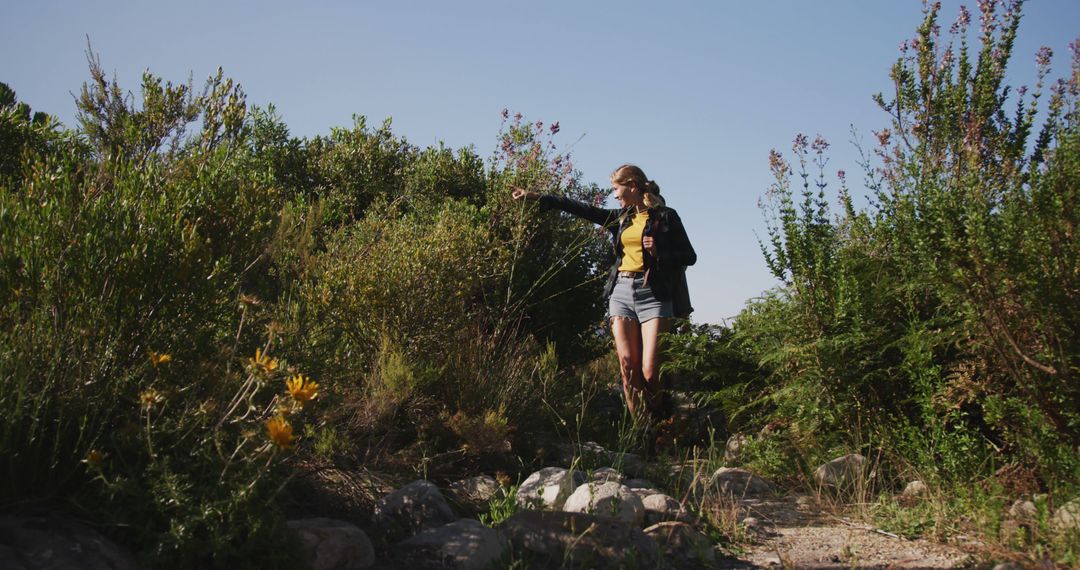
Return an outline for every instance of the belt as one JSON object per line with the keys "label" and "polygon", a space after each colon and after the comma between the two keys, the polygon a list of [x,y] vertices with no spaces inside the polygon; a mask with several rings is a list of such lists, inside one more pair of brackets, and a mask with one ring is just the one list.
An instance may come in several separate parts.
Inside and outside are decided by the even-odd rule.
{"label": "belt", "polygon": [[630,278],[640,278],[644,277],[645,273],[643,272],[622,271],[618,271],[617,277],[623,278],[621,277]]}

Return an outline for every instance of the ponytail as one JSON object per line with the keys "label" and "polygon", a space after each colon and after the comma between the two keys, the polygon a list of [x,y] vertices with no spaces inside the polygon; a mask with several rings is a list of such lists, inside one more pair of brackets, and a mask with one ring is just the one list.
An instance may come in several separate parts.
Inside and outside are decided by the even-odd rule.
{"label": "ponytail", "polygon": [[666,202],[660,195],[660,189],[654,180],[647,180],[644,185],[644,202],[647,208],[652,208],[660,206],[665,206]]}

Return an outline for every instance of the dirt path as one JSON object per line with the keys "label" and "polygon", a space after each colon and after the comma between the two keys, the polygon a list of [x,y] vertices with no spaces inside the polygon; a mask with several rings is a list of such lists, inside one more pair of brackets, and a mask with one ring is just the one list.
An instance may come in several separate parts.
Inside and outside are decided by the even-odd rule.
{"label": "dirt path", "polygon": [[969,555],[953,547],[924,540],[908,540],[825,513],[810,500],[789,497],[778,500],[740,500],[740,516],[751,518],[743,521],[750,530],[752,542],[739,559],[725,562],[721,568],[781,568],[834,569],[866,568],[881,569],[949,569],[970,567],[974,563]]}

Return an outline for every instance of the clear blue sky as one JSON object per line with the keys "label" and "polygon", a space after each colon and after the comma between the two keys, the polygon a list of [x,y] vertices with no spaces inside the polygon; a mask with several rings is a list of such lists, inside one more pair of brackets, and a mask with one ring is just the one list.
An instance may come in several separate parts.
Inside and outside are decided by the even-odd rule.
{"label": "clear blue sky", "polygon": [[[327,134],[332,126],[349,126],[353,114],[366,115],[372,123],[392,116],[394,131],[414,144],[472,145],[486,157],[494,148],[504,106],[533,120],[559,121],[562,129],[555,142],[573,146],[575,162],[587,181],[606,185],[609,172],[624,161],[641,165],[684,219],[700,260],[688,273],[698,321],[719,322],[738,313],[745,301],[776,285],[763,264],[755,235],[765,233],[757,201],[770,182],[766,156],[771,147],[787,151],[795,133],[821,134],[832,143],[830,170],[846,169],[855,195],[863,194],[849,131],[851,126],[868,138],[888,121],[871,100],[871,94],[888,89],[888,72],[902,40],[912,37],[922,15],[918,0],[859,0],[743,2],[485,1],[314,2],[193,0],[188,2],[39,0],[6,3],[0,23],[0,78],[36,110],[52,113],[69,125],[74,123],[73,97],[87,77],[84,51],[88,35],[106,70],[115,72],[122,86],[135,91],[144,69],[177,83],[193,75],[197,85],[220,66],[243,86],[252,104],[274,103],[295,136]],[[1033,81],[1035,51],[1044,44],[1055,50],[1054,70],[1068,69],[1067,45],[1080,35],[1080,0],[1029,0],[1011,68],[1014,86]],[[952,21],[961,2],[947,1],[942,12],[943,29]],[[977,16],[976,1],[965,2]]]}

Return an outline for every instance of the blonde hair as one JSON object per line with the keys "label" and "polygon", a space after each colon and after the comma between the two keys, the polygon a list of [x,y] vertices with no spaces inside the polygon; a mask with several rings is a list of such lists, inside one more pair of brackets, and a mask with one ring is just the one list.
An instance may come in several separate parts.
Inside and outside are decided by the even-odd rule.
{"label": "blonde hair", "polygon": [[660,188],[653,180],[649,180],[641,168],[632,164],[623,164],[614,170],[610,176],[612,183],[634,187],[643,192],[644,205],[649,208],[665,205],[665,201],[660,195]]}

